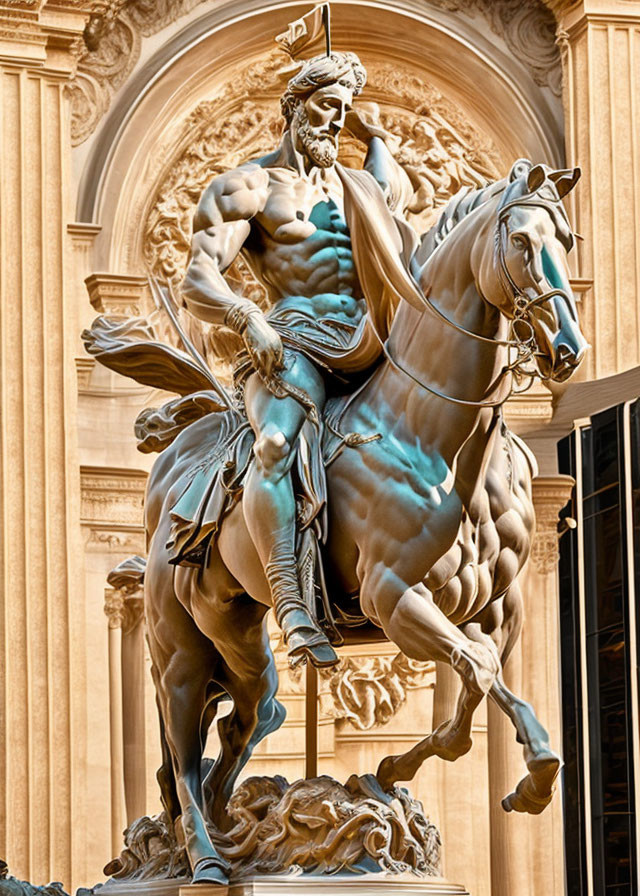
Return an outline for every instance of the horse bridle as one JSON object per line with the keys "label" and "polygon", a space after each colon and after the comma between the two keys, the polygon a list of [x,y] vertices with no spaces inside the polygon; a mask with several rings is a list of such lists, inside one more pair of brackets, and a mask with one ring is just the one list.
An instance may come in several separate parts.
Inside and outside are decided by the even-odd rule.
{"label": "horse bridle", "polygon": [[[520,197],[507,203],[500,209],[496,229],[498,271],[501,283],[506,292],[512,295],[515,316],[509,321],[509,339],[499,339],[483,336],[465,328],[448,317],[430,301],[428,295],[423,296],[426,306],[442,321],[463,335],[484,343],[515,350],[516,358],[502,369],[495,380],[488,388],[489,394],[497,390],[507,373],[530,379],[525,388],[515,390],[513,377],[507,394],[502,398],[477,401],[455,398],[439,391],[424,383],[402,365],[390,354],[386,340],[382,339],[374,326],[375,333],[379,340],[386,358],[398,369],[418,385],[435,396],[455,404],[476,407],[494,408],[500,406],[513,394],[519,394],[529,389],[535,377],[548,381],[551,376],[541,374],[538,367],[527,369],[527,365],[534,360],[537,353],[534,330],[530,320],[532,309],[557,295],[562,297],[570,304],[566,290],[558,289],[549,290],[530,299],[515,282],[506,264],[506,247],[508,239],[507,217],[512,207],[524,205],[542,207],[549,212],[549,204],[526,197]],[[519,330],[522,326],[529,327],[530,335],[526,338],[521,337]],[[444,244],[444,239],[436,248],[430,257]]]}

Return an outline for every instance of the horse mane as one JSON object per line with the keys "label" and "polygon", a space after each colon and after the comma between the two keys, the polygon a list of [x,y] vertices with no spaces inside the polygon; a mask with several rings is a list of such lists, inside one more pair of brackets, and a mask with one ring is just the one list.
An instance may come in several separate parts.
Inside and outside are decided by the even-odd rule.
{"label": "horse mane", "polygon": [[444,208],[435,224],[421,237],[420,246],[415,255],[422,265],[438,245],[443,242],[455,227],[472,212],[495,196],[503,192],[508,185],[508,179],[504,178],[472,191],[469,187],[462,187],[450,200]]}

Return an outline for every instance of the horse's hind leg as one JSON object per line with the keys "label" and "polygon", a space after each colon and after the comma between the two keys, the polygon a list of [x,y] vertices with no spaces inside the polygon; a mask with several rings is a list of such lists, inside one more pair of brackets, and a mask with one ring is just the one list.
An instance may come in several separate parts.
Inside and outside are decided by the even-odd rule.
{"label": "horse's hind leg", "polygon": [[[227,886],[228,866],[212,844],[206,825],[202,792],[201,768],[203,747],[202,738],[202,722],[209,700],[211,680],[215,678],[220,659],[212,644],[198,629],[193,620],[176,598],[171,575],[163,557],[156,557],[152,549],[145,583],[149,646],[154,669],[157,697],[168,754],[173,768],[173,782],[169,782],[168,795],[178,799],[185,846],[193,872],[193,881]],[[164,773],[168,773],[165,756]]]}
{"label": "horse's hind leg", "polygon": [[379,611],[385,607],[376,607],[376,614],[389,638],[408,656],[421,660],[432,659],[449,663],[460,675],[462,688],[454,717],[440,726],[411,750],[402,755],[386,757],[378,767],[377,778],[385,789],[400,780],[411,780],[425,760],[433,755],[452,761],[467,752],[471,745],[471,725],[474,711],[493,685],[499,669],[499,660],[495,645],[475,642],[464,635],[436,606],[429,591],[421,584],[405,591],[388,616]]}
{"label": "horse's hind leg", "polygon": [[239,597],[228,603],[216,614],[215,625],[217,644],[224,661],[224,666],[217,678],[233,700],[233,710],[218,723],[221,752],[205,783],[209,814],[216,825],[224,831],[230,822],[225,813],[227,803],[239,774],[249,759],[256,745],[266,736],[280,727],[285,717],[285,710],[276,698],[278,681],[274,658],[270,647],[266,623],[267,608],[245,597]]}

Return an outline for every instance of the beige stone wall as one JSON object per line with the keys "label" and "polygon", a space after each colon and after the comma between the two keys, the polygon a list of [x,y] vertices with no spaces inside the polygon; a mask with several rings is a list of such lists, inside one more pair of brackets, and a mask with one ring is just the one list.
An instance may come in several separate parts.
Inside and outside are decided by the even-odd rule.
{"label": "beige stone wall", "polygon": [[[158,808],[154,777],[158,756],[155,710],[140,628],[125,621],[116,595],[105,593],[106,574],[125,555],[144,552],[140,495],[152,459],[135,452],[132,423],[141,408],[163,398],[99,369],[82,353],[78,333],[99,312],[149,312],[151,305],[143,279],[149,266],[166,277],[177,273],[185,255],[173,251],[191,213],[188,205],[172,216],[171,197],[186,185],[191,201],[216,166],[227,167],[273,139],[279,89],[270,39],[293,15],[265,4],[251,15],[215,4],[159,2],[150,16],[141,4],[94,4],[107,28],[91,52],[79,39],[92,4],[73,1],[35,2],[0,3],[0,93],[2,156],[0,179],[0,322],[2,581],[0,609],[0,852],[17,875],[40,883],[53,878],[74,886],[96,882],[130,813]],[[370,71],[370,95],[402,133],[417,112],[428,124],[436,113],[465,140],[474,165],[502,172],[517,156],[583,165],[583,182],[571,197],[573,220],[585,239],[576,262],[574,284],[591,350],[582,378],[603,377],[640,363],[638,97],[640,4],[626,0],[547,3],[558,17],[563,71],[537,4],[439,1],[390,7],[370,1],[365,9],[345,2],[335,14],[335,44],[357,50]],[[561,801],[537,819],[506,816],[498,803],[522,775],[522,759],[512,729],[491,707],[477,713],[472,752],[451,766],[432,759],[411,785],[444,835],[446,873],[478,896],[562,893]],[[560,743],[554,512],[565,502],[567,483],[541,479],[534,494],[543,524],[524,586],[528,628],[506,671],[513,688],[533,703]],[[408,747],[444,718],[452,704],[452,682],[445,669],[405,686],[405,698],[384,726],[349,722],[325,684],[322,701],[320,769],[344,779],[353,771],[373,771],[383,755]],[[287,726],[259,749],[247,773],[303,773],[302,685],[284,674]],[[541,388],[508,408],[509,421],[521,432],[542,426],[552,414],[552,395]],[[371,658],[360,648],[350,660],[357,668],[394,659],[391,647]],[[139,680],[138,700],[123,699],[123,671],[127,682]],[[246,72],[261,66],[265,86],[259,90]]]}

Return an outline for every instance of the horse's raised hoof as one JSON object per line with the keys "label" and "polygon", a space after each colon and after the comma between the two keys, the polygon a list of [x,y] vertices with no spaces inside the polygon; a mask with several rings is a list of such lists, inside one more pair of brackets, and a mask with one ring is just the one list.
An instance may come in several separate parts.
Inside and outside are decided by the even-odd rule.
{"label": "horse's raised hoof", "polygon": [[204,857],[197,862],[194,868],[192,880],[192,885],[201,884],[206,884],[210,887],[215,887],[215,891],[216,896],[227,896],[229,883],[228,868],[225,863],[221,859],[213,857]]}
{"label": "horse's raised hoof", "polygon": [[550,752],[546,755],[537,758],[528,762],[529,773],[518,785],[515,792],[510,794],[502,800],[502,808],[507,812],[514,811],[536,815],[541,813],[551,801],[554,791],[554,785],[562,764],[558,756]]}

